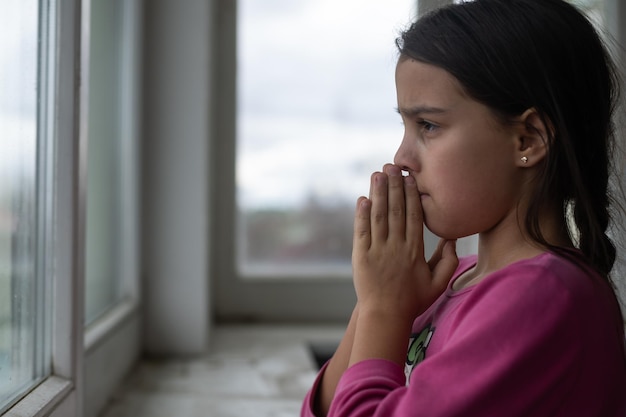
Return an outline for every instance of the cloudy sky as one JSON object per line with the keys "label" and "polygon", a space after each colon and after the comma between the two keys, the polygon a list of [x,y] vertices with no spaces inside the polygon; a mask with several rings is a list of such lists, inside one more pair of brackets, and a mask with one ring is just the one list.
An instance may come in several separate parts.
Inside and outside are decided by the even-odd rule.
{"label": "cloudy sky", "polygon": [[339,2],[332,0],[244,0],[239,3],[238,61],[238,149],[237,168],[238,202],[242,207],[294,207],[313,196],[329,204],[345,201],[354,202],[359,195],[368,193],[370,173],[392,160],[402,134],[401,120],[395,112],[396,101],[393,75],[397,56],[394,40],[415,14],[414,0],[343,0]]}
{"label": "cloudy sky", "polygon": [[17,177],[32,176],[34,171],[36,140],[37,60],[37,30],[38,0],[3,0],[0,18],[0,192],[5,192],[9,186],[6,182],[15,182]]}

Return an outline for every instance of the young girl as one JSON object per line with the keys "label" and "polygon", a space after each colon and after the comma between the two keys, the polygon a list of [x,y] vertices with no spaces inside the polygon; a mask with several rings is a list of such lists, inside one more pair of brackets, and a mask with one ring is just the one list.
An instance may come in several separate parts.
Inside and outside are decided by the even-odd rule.
{"label": "young girl", "polygon": [[[358,300],[344,337],[332,359],[324,366],[303,405],[302,416],[443,416],[624,417],[626,413],[626,363],[623,323],[619,305],[609,278],[617,252],[606,234],[609,223],[609,183],[617,80],[608,53],[587,18],[563,0],[479,0],[441,8],[417,21],[398,40],[400,55],[396,70],[397,100],[406,131],[394,161],[372,175],[369,198],[358,199],[354,224],[353,277]],[[455,251],[455,239],[474,234],[479,236],[478,255],[458,260]],[[430,261],[424,259],[423,224],[442,239]]]}

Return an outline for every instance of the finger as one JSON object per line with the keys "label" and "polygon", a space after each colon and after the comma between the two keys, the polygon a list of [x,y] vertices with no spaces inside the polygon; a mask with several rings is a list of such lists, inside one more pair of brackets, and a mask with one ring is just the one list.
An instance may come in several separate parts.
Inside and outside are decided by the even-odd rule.
{"label": "finger", "polygon": [[388,233],[388,176],[384,173],[380,172],[376,172],[372,174],[371,183],[371,211],[370,216],[372,240],[386,240]]}
{"label": "finger", "polygon": [[371,201],[365,197],[359,197],[357,201],[355,212],[354,224],[353,247],[353,251],[364,251],[370,248],[371,240],[371,224],[370,219]]}
{"label": "finger", "polygon": [[406,238],[407,242],[421,245],[421,249],[423,253],[423,213],[419,193],[415,179],[410,175],[403,177],[404,183],[404,188],[406,212],[405,216],[406,228]]}
{"label": "finger", "polygon": [[431,256],[428,262],[429,267],[431,271],[432,271],[440,260],[441,260],[443,252],[443,249],[447,241],[446,239],[440,239],[435,250]]}
{"label": "finger", "polygon": [[404,183],[400,167],[390,164],[386,164],[383,170],[388,176],[388,211],[389,233],[389,237],[398,237],[404,241],[406,236],[405,197]]}
{"label": "finger", "polygon": [[456,255],[456,240],[447,240],[444,241],[439,260],[431,270],[433,283],[440,288],[444,290],[459,264],[457,253]]}

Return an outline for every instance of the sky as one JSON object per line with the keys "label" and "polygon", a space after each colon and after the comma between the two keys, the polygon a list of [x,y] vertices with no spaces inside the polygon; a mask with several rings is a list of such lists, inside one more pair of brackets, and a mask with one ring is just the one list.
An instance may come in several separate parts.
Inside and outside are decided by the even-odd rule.
{"label": "sky", "polygon": [[313,197],[327,205],[356,201],[357,196],[368,193],[370,174],[392,160],[403,131],[400,118],[395,111],[396,105],[394,75],[397,54],[394,41],[415,13],[414,0],[388,0],[384,2],[371,0],[263,0],[242,0],[239,4],[238,60],[237,189],[239,207],[248,208],[274,208],[297,207]]}
{"label": "sky", "polygon": [[8,186],[7,181],[15,181],[16,176],[33,175],[36,155],[36,139],[37,61],[37,42],[38,0],[3,0],[2,5],[3,11],[0,15],[0,194],[5,193]]}

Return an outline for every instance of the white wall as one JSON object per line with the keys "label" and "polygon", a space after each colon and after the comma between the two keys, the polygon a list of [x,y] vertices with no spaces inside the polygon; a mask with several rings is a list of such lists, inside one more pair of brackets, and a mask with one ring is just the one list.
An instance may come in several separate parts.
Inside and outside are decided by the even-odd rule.
{"label": "white wall", "polygon": [[144,261],[143,294],[145,318],[144,343],[146,353],[154,355],[189,355],[207,351],[210,333],[209,250],[211,196],[209,192],[209,134],[211,127],[210,100],[213,88],[210,81],[212,0],[151,0],[145,3],[144,107],[143,174],[143,237]]}

